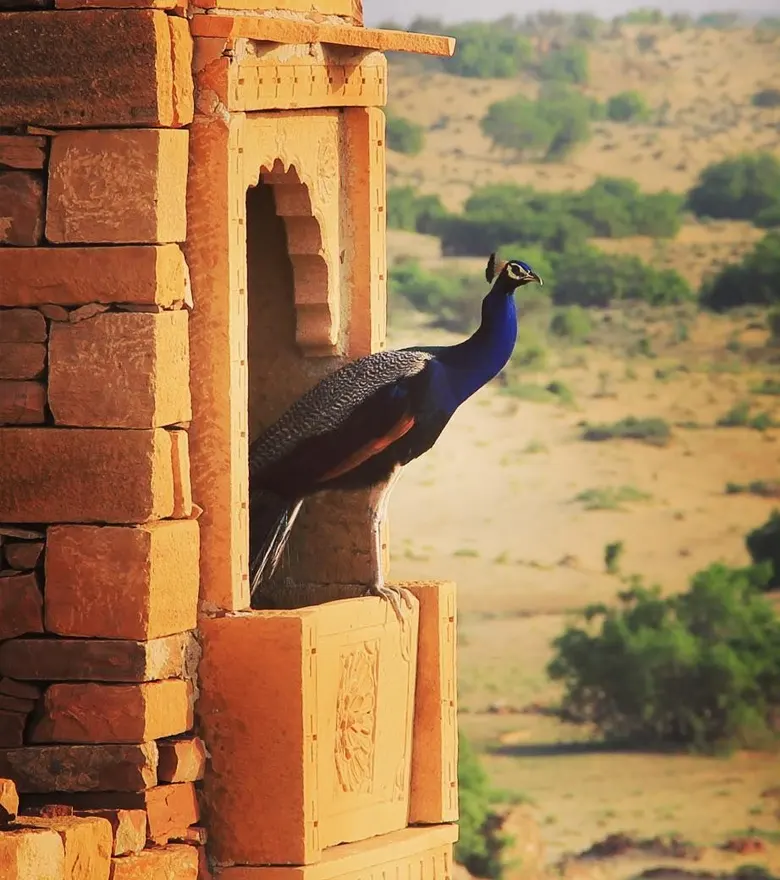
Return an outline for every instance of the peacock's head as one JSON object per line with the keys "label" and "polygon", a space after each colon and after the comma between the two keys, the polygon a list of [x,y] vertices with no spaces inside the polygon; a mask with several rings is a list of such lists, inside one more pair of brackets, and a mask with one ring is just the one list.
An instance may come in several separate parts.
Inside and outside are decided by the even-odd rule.
{"label": "peacock's head", "polygon": [[494,286],[499,285],[505,292],[510,293],[522,286],[534,282],[542,285],[543,281],[539,275],[535,273],[527,263],[519,260],[501,261],[494,252],[490,256],[486,269],[486,278],[489,283],[494,282]]}

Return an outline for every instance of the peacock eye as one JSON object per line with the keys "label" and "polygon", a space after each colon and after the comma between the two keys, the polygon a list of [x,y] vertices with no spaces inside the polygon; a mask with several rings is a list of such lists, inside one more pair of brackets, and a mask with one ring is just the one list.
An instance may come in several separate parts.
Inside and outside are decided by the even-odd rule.
{"label": "peacock eye", "polygon": [[521,277],[516,268],[513,264],[507,264],[506,270],[509,277],[515,280],[520,280]]}

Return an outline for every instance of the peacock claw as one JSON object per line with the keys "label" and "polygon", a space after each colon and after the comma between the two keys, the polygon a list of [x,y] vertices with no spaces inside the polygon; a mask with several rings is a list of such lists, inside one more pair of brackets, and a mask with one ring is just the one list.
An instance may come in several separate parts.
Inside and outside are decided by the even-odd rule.
{"label": "peacock claw", "polygon": [[397,587],[392,587],[382,584],[374,584],[368,588],[367,594],[377,596],[389,602],[397,618],[403,627],[406,623],[406,619],[401,604],[403,602],[407,609],[411,610],[414,606],[412,595],[408,589]]}

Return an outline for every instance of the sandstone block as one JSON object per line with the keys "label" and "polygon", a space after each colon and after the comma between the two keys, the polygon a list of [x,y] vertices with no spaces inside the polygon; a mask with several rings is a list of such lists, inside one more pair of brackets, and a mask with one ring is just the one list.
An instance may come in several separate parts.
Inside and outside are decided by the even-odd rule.
{"label": "sandstone block", "polygon": [[1,828],[16,817],[19,809],[19,799],[17,790],[14,782],[10,779],[0,779],[0,828]]}
{"label": "sandstone block", "polygon": [[40,243],[43,232],[43,213],[44,205],[43,184],[40,176],[26,171],[0,171],[0,244],[20,246],[34,246]]}
{"label": "sandstone block", "polygon": [[319,863],[302,867],[226,867],[219,874],[219,880],[372,880],[376,878],[413,878],[417,880],[442,880],[455,876],[452,871],[452,842],[458,838],[457,825],[440,825],[426,828],[409,828],[355,843],[334,847],[325,852]]}
{"label": "sandstone block", "polygon": [[0,644],[0,674],[24,680],[53,681],[69,681],[144,682],[180,676],[191,677],[197,664],[199,651],[197,643],[191,632],[142,642],[137,641],[65,639],[37,639],[19,638]]}
{"label": "sandstone block", "polygon": [[185,309],[158,313],[106,313],[82,322],[53,324],[50,341],[48,384],[49,402],[56,424],[93,427],[152,428],[190,420],[192,416],[189,382],[188,313]]}
{"label": "sandstone block", "polygon": [[136,745],[62,745],[28,746],[20,748],[0,750],[0,773],[14,779],[20,793],[41,792],[137,791],[155,785],[158,754],[156,744],[150,742]]}
{"label": "sandstone block", "polygon": [[6,562],[10,568],[22,571],[28,571],[34,569],[37,565],[42,555],[45,543],[37,541],[32,542],[26,542],[6,543],[3,549]]}
{"label": "sandstone block", "polygon": [[21,828],[0,833],[0,876],[12,880],[69,880],[65,875],[63,842],[56,831],[27,828]]}
{"label": "sandstone block", "polygon": [[[184,106],[174,113],[174,69],[170,29],[165,12],[148,10],[96,10],[81,10],[78,16],[66,11],[50,11],[45,14],[20,16],[14,13],[0,13],[0,44],[7,48],[0,59],[0,94],[6,96],[0,111],[0,126],[31,124],[45,127],[166,126],[190,123]],[[192,76],[177,65],[177,76]]]}
{"label": "sandstone block", "polygon": [[206,755],[204,743],[198,736],[158,742],[159,756],[158,777],[161,782],[175,783],[184,782],[194,782],[203,778],[206,762]]}
{"label": "sandstone block", "polygon": [[138,527],[55,526],[49,529],[47,542],[45,627],[48,631],[67,636],[148,640],[196,628],[199,573],[199,530],[196,520],[161,521]]}
{"label": "sandstone block", "polygon": [[170,430],[172,446],[174,489],[174,509],[173,514],[174,518],[188,518],[192,516],[194,507],[192,495],[192,488],[190,474],[189,437],[187,430]]}
{"label": "sandstone block", "polygon": [[20,635],[43,632],[43,599],[35,573],[33,572],[0,577],[0,640],[13,638]]}
{"label": "sandstone block", "polygon": [[46,345],[34,343],[10,343],[0,342],[0,379],[13,380],[33,379],[39,376],[43,371],[46,359]]}
{"label": "sandstone block", "polygon": [[415,713],[409,824],[436,824],[458,820],[458,791],[457,764],[458,742],[456,688],[456,586],[453,582],[412,583],[401,584],[415,594],[420,604],[419,653],[415,700]]}
{"label": "sandstone block", "polygon": [[0,342],[45,342],[47,338],[46,322],[42,314],[37,309],[19,308],[11,308],[9,309],[0,309]]}
{"label": "sandstone block", "polygon": [[189,287],[189,276],[182,252],[176,244],[157,246],[88,247],[20,249],[0,249],[0,302],[10,306],[39,305],[43,304],[80,305],[94,302],[152,304],[168,307],[183,304]]}
{"label": "sandstone block", "polygon": [[0,497],[3,501],[5,519],[14,522],[73,522],[142,523],[171,516],[173,509],[173,483],[171,438],[165,430],[146,430],[2,428],[0,432]]}
{"label": "sandstone block", "polygon": [[42,692],[38,686],[14,680],[10,678],[5,677],[0,679],[0,694],[7,695],[36,702]]}
{"label": "sandstone block", "polygon": [[0,710],[0,747],[17,747],[23,744],[27,715],[14,712],[9,712]]}
{"label": "sandstone block", "polygon": [[[359,598],[294,611],[256,612],[200,620],[203,649],[198,707],[202,734],[211,757],[204,781],[204,804],[212,851],[217,861],[250,864],[304,864],[318,860],[325,846],[390,832],[407,825],[418,617],[416,604],[403,631],[388,604],[374,598]],[[261,824],[253,819],[258,813],[265,817]],[[261,673],[273,667],[274,675]]]}
{"label": "sandstone block", "polygon": [[165,681],[137,684],[119,684],[65,683],[51,685],[44,695],[42,716],[32,730],[31,742],[120,743],[138,743],[186,732],[193,724],[193,697],[191,684],[182,680],[170,679]]}
{"label": "sandstone block", "polygon": [[44,137],[23,135],[0,135],[0,167],[19,169],[34,170],[42,169],[45,161],[46,140]]}
{"label": "sandstone block", "polygon": [[188,131],[173,129],[125,129],[65,132],[54,139],[50,155],[46,221],[46,236],[49,241],[59,243],[162,243],[183,241],[186,237],[186,194],[188,159]]}
{"label": "sandstone block", "polygon": [[27,381],[0,380],[0,425],[26,425],[43,423],[45,419],[45,412],[46,394],[45,387],[41,382]]}
{"label": "sandstone block", "polygon": [[113,840],[112,855],[120,856],[141,851],[146,844],[147,830],[147,822],[146,813],[142,810],[104,809],[105,810],[78,811],[78,815],[93,816],[105,819],[110,823],[113,834]]}
{"label": "sandstone block", "polygon": [[65,876],[70,880],[108,880],[110,871],[112,840],[111,824],[103,818],[69,816],[54,818],[30,817],[20,817],[17,823],[23,827],[55,831],[60,837],[64,847]]}
{"label": "sandstone block", "polygon": [[135,855],[113,859],[110,880],[198,880],[198,850],[191,846],[171,844],[167,846],[143,851]]}
{"label": "sandstone block", "polygon": [[18,697],[5,694],[0,694],[0,711],[15,712],[27,715],[34,709],[36,700]]}

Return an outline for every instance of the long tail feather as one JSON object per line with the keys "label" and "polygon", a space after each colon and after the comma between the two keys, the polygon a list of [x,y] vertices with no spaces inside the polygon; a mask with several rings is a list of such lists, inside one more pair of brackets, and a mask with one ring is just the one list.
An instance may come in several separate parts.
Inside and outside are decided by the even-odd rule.
{"label": "long tail feather", "polygon": [[251,596],[255,593],[261,583],[269,579],[278,565],[292,528],[303,501],[285,499],[267,491],[261,491],[250,496],[250,582]]}

